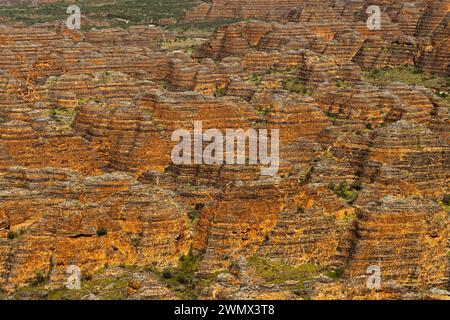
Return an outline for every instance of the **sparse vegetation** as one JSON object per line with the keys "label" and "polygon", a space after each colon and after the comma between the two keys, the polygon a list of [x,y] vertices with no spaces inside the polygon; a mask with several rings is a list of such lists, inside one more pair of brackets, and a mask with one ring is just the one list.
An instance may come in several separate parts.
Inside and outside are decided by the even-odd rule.
{"label": "sparse vegetation", "polygon": [[450,194],[446,194],[443,198],[442,201],[446,206],[450,206]]}
{"label": "sparse vegetation", "polygon": [[38,272],[37,270],[35,277],[32,282],[31,285],[33,286],[37,286],[46,282],[47,278],[44,271],[40,270]]}
{"label": "sparse vegetation", "polygon": [[352,204],[356,200],[357,196],[357,191],[361,190],[362,186],[360,182],[354,182],[349,185],[348,185],[344,182],[342,182],[337,185],[333,183],[330,183],[328,187],[331,190],[338,196],[346,201],[347,203]]}
{"label": "sparse vegetation", "polygon": [[[81,28],[84,31],[88,31],[94,27],[98,29],[114,27],[118,27],[127,28],[136,25],[146,25],[153,24],[158,25],[161,19],[174,19],[174,23],[163,27],[180,36],[186,33],[193,33],[197,35],[185,40],[190,43],[179,44],[186,48],[186,51],[190,51],[190,47],[196,43],[191,43],[194,38],[198,38],[209,37],[218,26],[242,21],[242,19],[216,19],[201,21],[191,21],[187,22],[183,21],[186,12],[199,4],[201,0],[147,0],[143,1],[135,0],[99,1],[95,0],[79,0],[75,3],[80,7],[82,15],[87,18],[87,23],[82,23]],[[7,22],[20,22],[30,25],[58,21],[65,21],[69,15],[66,12],[67,7],[74,3],[69,0],[65,0],[59,2],[47,4],[41,4],[30,7],[31,6],[20,5],[0,7],[0,20]]]}
{"label": "sparse vegetation", "polygon": [[271,108],[262,108],[260,109],[256,109],[255,111],[259,118],[264,119],[266,119],[264,118],[274,110]]}
{"label": "sparse vegetation", "polygon": [[450,194],[446,194],[442,199],[442,200],[437,201],[445,211],[450,212]]}
{"label": "sparse vegetation", "polygon": [[[300,173],[298,181],[300,183],[307,183],[310,179],[312,175],[314,167],[313,165],[312,165],[308,167],[304,172]],[[317,162],[318,160],[317,161],[313,161],[313,163]]]}
{"label": "sparse vegetation", "polygon": [[10,230],[8,231],[7,236],[8,239],[12,240],[19,237],[25,233],[26,229],[27,228],[21,228],[16,231],[12,230]]}
{"label": "sparse vegetation", "polygon": [[154,118],[154,114],[153,110],[147,109],[141,109],[142,112],[146,115],[153,119]]}
{"label": "sparse vegetation", "polygon": [[225,25],[239,22],[244,20],[236,18],[237,19],[216,19],[196,21],[182,22],[168,26],[168,30],[175,33],[179,34],[183,34],[187,32],[194,32],[200,35],[204,36],[208,36],[212,34],[216,28]]}
{"label": "sparse vegetation", "polygon": [[[333,72],[341,58],[305,49],[339,48],[339,39],[308,44],[309,37],[284,42],[285,35],[299,33],[296,24],[254,22],[240,28],[230,28],[223,36],[204,43],[215,27],[241,19],[182,22],[183,14],[202,0],[65,0],[30,6],[0,6],[0,21],[32,24],[67,19],[66,6],[75,3],[81,6],[84,31],[100,23],[100,28],[158,24],[175,33],[173,38],[164,32],[158,49],[143,39],[139,30],[120,41],[114,34],[100,45],[94,38],[56,30],[13,30],[20,33],[0,40],[7,51],[1,80],[7,81],[0,122],[7,121],[2,138],[2,186],[5,209],[1,217],[5,258],[0,268],[6,271],[4,291],[8,298],[81,299],[126,299],[165,296],[167,287],[181,299],[214,298],[288,298],[286,289],[304,298],[360,298],[365,292],[365,280],[356,273],[365,273],[365,262],[382,262],[394,280],[410,269],[423,272],[420,277],[409,277],[368,298],[415,297],[430,273],[433,279],[446,278],[445,271],[435,267],[444,253],[450,258],[443,227],[446,218],[439,206],[450,212],[450,195],[438,184],[431,208],[428,199],[411,196],[422,184],[412,182],[415,172],[421,181],[426,170],[442,170],[442,148],[428,138],[431,130],[445,140],[447,115],[440,104],[449,101],[450,79],[425,73],[410,65],[376,69],[364,73],[370,83],[382,87],[397,81],[431,88],[438,97],[405,97],[409,90],[379,90],[375,93],[345,76],[340,80],[335,72],[328,87],[315,88],[302,78],[306,68],[312,79],[324,80],[323,69]],[[209,101],[236,103],[235,111],[208,117],[218,127],[248,127],[251,120],[256,128],[284,128],[282,155],[289,153],[276,177],[257,180],[258,165],[246,169],[236,166],[218,173],[224,178],[216,185],[195,180],[204,166],[189,171],[175,166],[168,158],[170,131],[223,106]],[[389,197],[384,197],[386,189],[368,183],[379,167],[390,178],[409,176]],[[205,89],[199,76],[188,86],[176,85],[178,69],[192,73],[207,71],[216,85]],[[64,288],[67,263],[83,267],[81,291]],[[370,203],[366,225],[360,224],[365,217],[354,205],[362,188],[380,202]],[[82,125],[70,128],[79,109],[103,110],[106,119],[86,119]],[[237,76],[246,82],[238,96],[214,99],[230,93],[227,87],[218,87],[225,76],[232,84]],[[90,214],[98,215],[97,223],[86,229],[86,223],[62,230],[57,226]],[[61,157],[45,155],[69,138],[76,136],[78,143]],[[232,273],[213,281],[219,272],[205,278],[202,271],[224,263]],[[401,225],[413,210],[426,211],[425,222]],[[335,180],[330,180],[340,169],[351,166],[359,173],[349,179],[345,172]],[[354,264],[359,268],[350,282],[340,265]],[[412,252],[418,249],[440,259],[418,259]],[[106,209],[119,222],[113,225],[101,217]],[[387,243],[373,249],[396,227],[399,241],[389,234]],[[318,30],[307,30],[306,34],[325,33],[329,16]],[[209,253],[204,261],[202,253],[188,251],[187,246],[199,247]],[[355,37],[349,28],[339,35],[344,42]],[[359,106],[372,96],[377,108]],[[362,100],[349,112],[344,112],[355,97]],[[371,216],[385,211],[394,215],[371,220]],[[101,184],[107,195],[89,192]],[[387,154],[365,156],[369,151],[382,149]],[[443,70],[440,58],[431,65]],[[409,240],[411,232],[420,236],[418,241]],[[163,88],[173,92],[154,90],[156,82]],[[203,43],[191,57],[184,55]],[[128,115],[120,116],[127,107],[134,108]],[[363,186],[357,175],[366,173]],[[226,13],[233,11],[236,4],[230,3]],[[362,158],[357,169],[354,158]],[[237,50],[243,40],[245,50]],[[174,179],[178,171],[184,179]],[[411,160],[417,164],[408,170]],[[98,73],[106,68],[117,70]],[[388,15],[397,14],[385,8]],[[441,52],[430,52],[441,58]],[[24,236],[22,227],[29,228]]]}
{"label": "sparse vegetation", "polygon": [[103,300],[122,300],[126,299],[128,286],[129,274],[125,272],[125,273],[114,276],[109,275],[107,276],[104,275],[105,270],[103,269],[93,274],[83,275],[81,286],[81,290],[70,290],[65,288],[65,287],[51,291],[46,295],[45,299],[50,300],[62,300],[69,299],[73,300],[75,299],[79,300],[81,297],[92,294]]}
{"label": "sparse vegetation", "polygon": [[194,225],[198,220],[199,220],[201,212],[204,207],[204,205],[203,203],[199,203],[195,205],[195,207],[190,210],[189,210],[188,214],[189,218]]}
{"label": "sparse vegetation", "polygon": [[200,215],[200,211],[195,209],[191,209],[190,211],[189,209],[188,215],[190,220],[193,221],[197,221],[199,219]]}
{"label": "sparse vegetation", "polygon": [[[200,2],[197,0],[147,0],[143,1],[133,0],[101,1],[95,0],[79,0],[75,3],[81,8],[81,13],[91,21],[106,22],[105,26],[116,27],[128,27],[134,25],[140,25],[157,24],[160,19],[174,18],[178,21],[181,21],[186,11],[196,6]],[[23,5],[17,5],[13,7],[8,6],[0,8],[0,17],[7,21],[22,22],[28,25],[39,23],[51,22],[59,20],[65,20],[68,16],[66,12],[67,7],[73,3],[73,1],[67,0],[49,4],[42,4],[31,7]],[[82,29],[87,30],[91,28],[91,25],[82,25]]]}
{"label": "sparse vegetation", "polygon": [[84,104],[89,102],[91,100],[87,97],[81,97],[78,99],[78,103],[80,104]]}
{"label": "sparse vegetation", "polygon": [[257,74],[251,74],[247,79],[246,81],[250,83],[255,85],[259,85],[262,79],[262,76]]}
{"label": "sparse vegetation", "polygon": [[354,221],[352,220],[356,219],[356,212],[346,213],[348,212],[346,212],[343,218],[343,220],[348,221]]}
{"label": "sparse vegetation", "polygon": [[384,86],[394,82],[400,82],[408,84],[423,86],[431,89],[442,98],[449,102],[450,102],[450,97],[448,93],[450,90],[450,77],[442,77],[430,74],[431,73],[422,72],[414,66],[404,65],[403,66],[379,68],[372,69],[365,73],[365,77],[373,84],[377,86]]}
{"label": "sparse vegetation", "polygon": [[249,258],[249,262],[255,269],[258,275],[265,280],[270,283],[277,284],[283,283],[290,280],[297,281],[298,286],[302,287],[304,282],[318,274],[319,269],[316,265],[312,264],[304,264],[296,266],[292,266],[264,259],[264,258],[254,256],[254,257]]}
{"label": "sparse vegetation", "polygon": [[328,112],[325,113],[325,114],[330,121],[334,124],[336,121],[339,115],[339,114]]}
{"label": "sparse vegetation", "polygon": [[350,88],[350,86],[348,82],[347,81],[338,79],[339,80],[334,80],[333,83],[337,88],[346,89]]}
{"label": "sparse vegetation", "polygon": [[[184,36],[179,36],[173,41],[168,41],[161,43],[161,50],[163,51],[170,52],[180,50],[186,53],[191,54],[194,47],[204,42],[205,40],[194,35],[192,35],[196,38],[187,38]],[[209,35],[205,35],[205,37],[209,37]]]}
{"label": "sparse vegetation", "polygon": [[283,88],[286,90],[304,95],[309,95],[310,93],[308,89],[302,84],[298,78],[290,78],[292,79],[287,79],[283,80],[282,85],[283,83]]}
{"label": "sparse vegetation", "polygon": [[59,107],[54,108],[49,111],[51,119],[56,122],[62,124],[66,126],[71,126],[76,114],[76,110],[71,110],[61,106],[57,106]]}
{"label": "sparse vegetation", "polygon": [[159,275],[162,280],[168,287],[182,298],[187,299],[196,299],[201,288],[207,284],[206,280],[200,280],[195,274],[202,259],[202,255],[190,253],[191,254],[183,256],[179,259],[178,267],[170,267],[163,270]]}
{"label": "sparse vegetation", "polygon": [[217,88],[214,95],[216,96],[214,97],[219,97],[224,96],[225,92],[225,88],[221,87]]}
{"label": "sparse vegetation", "polygon": [[156,130],[159,132],[161,132],[165,130],[166,128],[164,124],[160,122],[156,122],[155,125]]}
{"label": "sparse vegetation", "polygon": [[166,80],[162,80],[164,81],[159,81],[157,82],[162,88],[167,90],[170,86],[170,83]]}
{"label": "sparse vegetation", "polygon": [[339,267],[340,268],[335,268],[327,271],[326,274],[329,277],[334,279],[338,279],[342,277],[344,269]]}

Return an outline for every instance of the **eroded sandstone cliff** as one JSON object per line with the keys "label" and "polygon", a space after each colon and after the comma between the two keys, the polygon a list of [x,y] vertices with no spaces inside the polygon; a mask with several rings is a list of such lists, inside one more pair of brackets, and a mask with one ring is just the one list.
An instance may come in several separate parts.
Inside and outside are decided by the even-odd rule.
{"label": "eroded sandstone cliff", "polygon": [[[289,299],[402,298],[421,297],[436,298],[430,289],[449,289],[449,179],[450,165],[449,132],[449,1],[379,1],[383,9],[381,31],[367,30],[366,1],[268,1],[214,0],[186,13],[186,20],[229,18],[241,18],[245,21],[220,26],[213,35],[191,51],[165,49],[180,40],[168,31],[155,26],[140,26],[84,31],[68,31],[61,23],[36,26],[0,26],[0,275],[1,292],[17,298],[119,298],[146,299],[174,298]],[[194,121],[202,121],[204,129],[280,129],[280,169],[274,177],[261,177],[260,166],[238,165],[176,165],[171,161],[172,132],[178,129],[193,130]],[[85,284],[80,295],[63,289],[68,265],[80,266]],[[413,81],[391,81],[380,84],[371,77],[392,70],[411,70]],[[381,288],[372,291],[366,284],[370,265],[381,268]],[[418,76],[427,77],[423,87],[414,82]],[[97,288],[106,285],[110,288],[103,292]],[[106,281],[117,278],[116,286]]]}

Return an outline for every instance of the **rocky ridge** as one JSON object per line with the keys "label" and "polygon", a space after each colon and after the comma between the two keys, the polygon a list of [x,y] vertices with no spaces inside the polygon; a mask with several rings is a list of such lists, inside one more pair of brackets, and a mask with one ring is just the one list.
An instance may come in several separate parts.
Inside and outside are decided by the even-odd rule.
{"label": "rocky ridge", "polygon": [[[449,81],[448,3],[441,1],[388,2],[383,13],[384,28],[376,33],[366,29],[365,1],[343,2],[267,1],[216,0],[187,13],[186,20],[226,18],[261,19],[220,26],[209,40],[190,51],[164,50],[161,45],[175,42],[175,36],[160,28],[149,26],[72,32],[58,25],[26,27],[0,26],[0,38],[0,166],[0,287],[5,294],[22,298],[68,295],[72,298],[96,298],[99,294],[95,288],[79,297],[61,291],[68,265],[79,265],[87,283],[103,283],[109,276],[119,279],[120,298],[136,299],[181,298],[279,299],[412,298],[425,291],[428,298],[436,298],[436,290],[449,289],[449,145],[448,100],[435,90],[398,81],[381,87],[369,82],[364,70],[409,64]],[[277,176],[261,179],[259,166],[237,165],[174,165],[170,159],[172,131],[180,129],[192,130],[194,121],[203,121],[203,129],[280,129],[280,168]],[[378,290],[366,289],[367,269],[371,264],[381,267],[382,287]],[[185,278],[189,286],[176,282]]]}

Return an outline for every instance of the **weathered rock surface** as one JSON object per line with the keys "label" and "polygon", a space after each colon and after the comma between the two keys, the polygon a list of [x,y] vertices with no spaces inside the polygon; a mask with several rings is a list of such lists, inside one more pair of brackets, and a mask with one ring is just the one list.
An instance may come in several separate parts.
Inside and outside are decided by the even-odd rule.
{"label": "weathered rock surface", "polygon": [[[215,0],[208,4],[204,3],[186,15],[187,20],[226,18],[238,17],[244,19],[256,18],[268,21],[267,23],[253,21],[219,28],[214,41],[209,45],[215,52],[222,56],[227,54],[226,50],[235,54],[243,54],[251,48],[264,49],[297,48],[309,49],[317,52],[331,54],[347,59],[351,59],[364,69],[403,64],[417,65],[421,70],[448,76],[450,71],[448,49],[449,23],[448,1],[413,1],[406,3],[399,1],[389,1],[378,4],[381,9],[381,28],[377,30],[369,30],[366,23],[369,17],[365,9],[374,2],[364,1],[341,2],[331,1],[321,2],[297,0],[293,1],[258,1],[258,5],[252,1],[232,0]],[[283,25],[268,22],[274,20],[283,23]]]}
{"label": "weathered rock surface", "polygon": [[[188,21],[224,18],[240,18],[248,20],[220,26],[211,38],[189,52],[163,48],[177,39],[170,32],[152,25],[71,32],[58,23],[29,27],[0,26],[0,257],[0,291],[17,298],[45,297],[147,299],[183,299],[176,281],[183,279],[182,288],[203,299],[381,299],[411,299],[426,291],[429,299],[445,297],[449,286],[449,203],[450,141],[448,84],[438,90],[399,82],[377,86],[368,82],[364,70],[412,64],[432,74],[431,80],[449,81],[449,1],[382,1],[382,30],[367,29],[367,2],[282,0],[270,1],[215,0],[201,5],[185,15]],[[175,165],[171,158],[173,131],[182,129],[193,132],[195,121],[202,121],[203,130],[252,129],[280,129],[280,166],[275,176],[261,177],[262,164],[195,164]],[[87,288],[80,297],[59,291],[66,281],[68,265],[80,266]],[[367,267],[381,267],[382,287],[378,290],[367,290]]]}

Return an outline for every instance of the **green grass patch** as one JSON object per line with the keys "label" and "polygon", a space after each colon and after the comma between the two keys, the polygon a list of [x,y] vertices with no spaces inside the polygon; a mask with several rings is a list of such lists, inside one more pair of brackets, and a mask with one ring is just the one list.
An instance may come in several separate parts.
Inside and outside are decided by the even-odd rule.
{"label": "green grass patch", "polygon": [[450,90],[450,77],[443,77],[420,71],[419,69],[413,66],[401,65],[403,66],[379,68],[372,69],[364,73],[367,80],[374,85],[382,87],[395,82],[399,82],[407,84],[423,86],[431,89],[439,96],[449,102],[450,102],[450,98],[449,94]]}
{"label": "green grass patch", "polygon": [[56,122],[62,124],[66,126],[71,126],[74,119],[76,115],[76,111],[74,110],[68,109],[64,107],[60,106],[50,109],[49,114],[51,119]]}
{"label": "green grass patch", "polygon": [[258,257],[255,256],[248,259],[249,263],[256,271],[258,275],[266,281],[273,284],[281,284],[287,281],[297,281],[297,286],[302,287],[305,281],[310,279],[317,275],[318,275],[319,270],[318,266],[311,264],[305,264],[294,266],[284,264]]}
{"label": "green grass patch", "polygon": [[287,79],[283,80],[282,84],[284,89],[289,91],[304,95],[309,95],[310,93],[310,91],[301,83],[299,79],[295,78],[290,78],[292,79]]}

